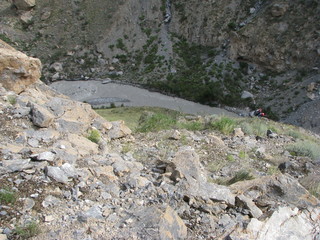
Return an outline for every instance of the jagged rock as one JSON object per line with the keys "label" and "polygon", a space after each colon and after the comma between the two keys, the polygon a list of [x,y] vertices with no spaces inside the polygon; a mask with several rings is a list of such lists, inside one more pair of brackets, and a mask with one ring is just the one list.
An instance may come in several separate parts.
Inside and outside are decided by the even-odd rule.
{"label": "jagged rock", "polygon": [[3,87],[16,93],[20,93],[33,83],[39,80],[41,73],[41,63],[39,59],[29,57],[11,47],[0,39],[0,82]]}
{"label": "jagged rock", "polygon": [[34,154],[30,156],[32,158],[39,161],[54,161],[56,154],[52,152],[43,152],[39,154]]}
{"label": "jagged rock", "polygon": [[30,210],[34,207],[35,203],[35,202],[34,200],[30,198],[26,198],[24,201],[23,211],[25,212]]}
{"label": "jagged rock", "polygon": [[238,182],[230,186],[231,190],[235,192],[240,193],[247,197],[254,196],[253,200],[255,201],[261,199],[263,199],[268,202],[273,202],[274,205],[280,202],[285,202],[289,205],[301,208],[305,208],[309,206],[319,206],[320,202],[313,196],[302,186],[301,186],[297,180],[288,175],[279,174],[279,175],[270,176],[262,177],[257,179],[240,182]]}
{"label": "jagged rock", "polygon": [[233,135],[236,137],[244,137],[244,134],[241,128],[235,128],[233,131]]}
{"label": "jagged rock", "polygon": [[[187,235],[187,228],[182,220],[178,215],[172,208],[168,206],[163,212],[158,207],[151,207],[142,209],[137,215],[140,221],[136,223],[141,230],[142,238],[147,239],[147,238],[154,239],[166,240],[175,239],[186,239]],[[153,229],[153,231],[149,233],[148,229]]]}
{"label": "jagged rock", "polygon": [[17,7],[18,10],[29,10],[36,5],[36,0],[13,0],[13,4]]}
{"label": "jagged rock", "polygon": [[51,195],[47,195],[49,196],[45,197],[44,201],[42,202],[42,206],[46,208],[52,206],[50,207],[55,206],[61,203],[60,199],[57,198]]}
{"label": "jagged rock", "polygon": [[284,207],[280,207],[273,213],[271,217],[264,222],[260,221],[255,218],[251,219],[251,220],[244,232],[231,234],[241,239],[254,239],[258,240],[273,239],[304,239],[311,240],[319,238],[320,220],[319,221],[320,213],[320,209],[314,209],[310,211],[306,210],[299,210],[298,208]]}
{"label": "jagged rock", "polygon": [[60,168],[64,173],[65,171],[66,176],[69,177],[73,178],[77,177],[78,173],[75,167],[72,165],[68,163],[64,163]]}
{"label": "jagged rock", "polygon": [[255,218],[259,218],[263,213],[254,203],[251,199],[243,195],[238,195],[236,198],[236,206],[244,208],[249,210],[250,211],[250,215]]}
{"label": "jagged rock", "polygon": [[30,103],[31,111],[31,119],[34,125],[42,128],[46,128],[50,126],[53,122],[55,118],[53,114],[45,108],[42,106],[34,103]]}
{"label": "jagged rock", "polygon": [[[5,173],[12,172],[19,172],[26,169],[32,168],[34,165],[30,163],[30,159],[18,159],[16,160],[2,160],[2,169]],[[1,172],[1,168],[0,166],[0,170]]]}
{"label": "jagged rock", "polygon": [[33,15],[31,11],[26,11],[28,12],[23,12],[20,16],[20,20],[25,24],[29,24],[31,23],[33,19]]}
{"label": "jagged rock", "polygon": [[63,67],[62,63],[56,62],[54,63],[50,66],[50,69],[52,69],[57,72],[62,72],[63,71]]}
{"label": "jagged rock", "polygon": [[98,145],[92,142],[86,138],[75,134],[69,134],[67,138],[67,139],[71,144],[74,149],[75,150],[82,156],[91,154],[95,154],[99,152]]}
{"label": "jagged rock", "polygon": [[0,240],[7,240],[8,239],[6,234],[0,234]]}
{"label": "jagged rock", "polygon": [[125,125],[124,121],[114,121],[116,122],[111,122],[112,124],[112,128],[108,131],[108,135],[110,139],[116,139],[124,137],[131,134],[133,132]]}
{"label": "jagged rock", "polygon": [[50,177],[56,181],[62,183],[67,184],[69,179],[68,178],[67,174],[61,169],[59,167],[47,166],[45,169],[45,171],[46,175]]}

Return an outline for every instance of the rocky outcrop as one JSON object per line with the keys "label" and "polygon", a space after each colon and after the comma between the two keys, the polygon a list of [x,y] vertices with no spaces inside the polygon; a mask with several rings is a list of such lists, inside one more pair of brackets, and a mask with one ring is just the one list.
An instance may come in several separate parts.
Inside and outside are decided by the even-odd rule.
{"label": "rocky outcrop", "polygon": [[35,82],[39,80],[41,73],[41,63],[39,59],[29,57],[22,53],[15,50],[0,39],[0,83],[7,89],[15,92],[20,93],[26,89],[30,85]]}
{"label": "rocky outcrop", "polygon": [[35,6],[36,4],[36,0],[13,0],[13,4],[16,6],[18,10],[29,10]]}
{"label": "rocky outcrop", "polygon": [[[12,194],[18,196],[14,205],[0,197],[0,238],[19,238],[19,233],[13,228],[32,223],[42,230],[32,239],[159,239],[163,240],[182,239],[267,239],[291,237],[296,238],[314,239],[318,237],[320,222],[319,200],[308,192],[296,179],[304,179],[304,184],[310,183],[307,177],[311,178],[318,173],[317,164],[306,157],[302,159],[283,152],[285,144],[295,142],[291,137],[277,135],[272,138],[266,135],[259,138],[250,135],[225,136],[211,130],[198,131],[172,130],[141,134],[132,134],[122,121],[110,123],[95,113],[88,104],[77,102],[55,92],[41,82],[37,82],[28,86],[22,93],[18,94],[0,86],[0,194]],[[251,169],[256,179],[236,182],[230,186],[220,184],[219,178],[231,179],[239,169]],[[289,161],[293,168],[284,173],[268,175],[273,161],[277,164],[280,155],[283,162]],[[99,132],[100,139],[93,141],[88,136],[93,130]],[[239,158],[241,151],[251,152]],[[276,158],[268,157],[272,153]]]}

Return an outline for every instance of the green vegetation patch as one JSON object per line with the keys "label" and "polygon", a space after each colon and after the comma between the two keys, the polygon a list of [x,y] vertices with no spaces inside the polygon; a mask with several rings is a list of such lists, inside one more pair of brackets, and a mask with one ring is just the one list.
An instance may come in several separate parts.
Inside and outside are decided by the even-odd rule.
{"label": "green vegetation patch", "polygon": [[235,176],[228,181],[227,184],[228,185],[230,185],[237,182],[241,181],[250,180],[254,179],[254,178],[250,172],[243,170],[242,171],[236,172]]}
{"label": "green vegetation patch", "polygon": [[0,189],[0,203],[3,204],[14,204],[16,201],[17,197],[15,192],[7,188],[3,189]]}
{"label": "green vegetation patch", "polygon": [[87,137],[89,140],[95,143],[98,143],[99,142],[101,137],[99,131],[95,129],[94,129],[90,131],[88,136]]}
{"label": "green vegetation patch", "polygon": [[320,147],[319,143],[310,140],[307,140],[303,141],[299,141],[295,143],[288,146],[287,145],[287,150],[293,155],[300,156],[304,156],[312,158],[310,159],[315,159],[320,158]]}
{"label": "green vegetation patch", "polygon": [[25,224],[26,225],[16,227],[14,231],[13,232],[18,238],[19,239],[28,239],[37,235],[40,233],[40,229],[38,223],[34,221],[32,221]]}
{"label": "green vegetation patch", "polygon": [[237,126],[237,121],[233,118],[231,118],[223,116],[223,117],[220,118],[210,123],[212,128],[217,130],[225,134],[231,134],[236,126]]}

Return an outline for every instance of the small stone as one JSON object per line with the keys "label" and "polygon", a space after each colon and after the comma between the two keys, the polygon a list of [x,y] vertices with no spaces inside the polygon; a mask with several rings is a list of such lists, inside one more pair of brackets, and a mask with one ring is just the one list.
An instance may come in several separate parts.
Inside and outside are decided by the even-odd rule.
{"label": "small stone", "polygon": [[51,215],[47,215],[49,216],[45,216],[44,219],[45,222],[50,222],[54,220],[54,217]]}
{"label": "small stone", "polygon": [[0,234],[0,240],[7,240],[7,235],[5,234]]}
{"label": "small stone", "polygon": [[68,183],[68,177],[65,172],[58,167],[48,166],[46,168],[45,166],[45,171],[46,175],[52,178],[58,182],[66,184]]}

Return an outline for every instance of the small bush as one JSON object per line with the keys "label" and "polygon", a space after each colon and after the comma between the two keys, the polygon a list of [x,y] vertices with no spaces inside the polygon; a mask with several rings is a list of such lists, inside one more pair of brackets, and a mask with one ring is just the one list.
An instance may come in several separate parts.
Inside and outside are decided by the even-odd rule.
{"label": "small bush", "polygon": [[316,159],[320,157],[320,146],[318,143],[308,140],[304,141],[299,141],[295,143],[288,146],[287,145],[287,149],[291,154],[299,156],[304,156],[309,157],[313,159]]}
{"label": "small bush", "polygon": [[12,191],[8,189],[0,189],[0,203],[3,204],[11,204],[15,203],[16,199],[16,194]]}
{"label": "small bush", "polygon": [[16,227],[14,231],[13,230],[14,235],[18,236],[18,239],[27,239],[35,236],[40,233],[40,229],[38,225],[35,221],[30,221],[32,222],[29,222],[25,225],[24,226],[20,226]]}
{"label": "small bush", "polygon": [[159,113],[157,113],[148,117],[139,123],[139,125],[137,129],[138,132],[143,132],[158,131],[166,129],[169,129],[175,126],[176,122],[176,119],[168,115],[163,114]]}
{"label": "small bush", "polygon": [[12,105],[15,105],[17,101],[16,96],[12,95],[9,95],[7,98],[8,102]]}
{"label": "small bush", "polygon": [[91,130],[88,137],[87,138],[91,141],[95,143],[98,143],[100,140],[100,134],[98,130],[94,129],[92,130]]}
{"label": "small bush", "polygon": [[226,117],[222,117],[218,120],[214,120],[216,121],[211,122],[211,127],[214,129],[218,130],[223,133],[226,134],[231,134],[234,129],[236,126],[236,121],[233,119]]}
{"label": "small bush", "polygon": [[254,178],[251,174],[252,173],[250,173],[246,171],[240,171],[236,173],[234,177],[230,179],[227,183],[227,185],[230,185],[237,182],[246,180],[250,180]]}
{"label": "small bush", "polygon": [[178,123],[178,128],[190,130],[188,131],[196,131],[203,130],[204,128],[204,124],[200,122],[196,122],[197,121],[193,122],[188,122],[182,123]]}

